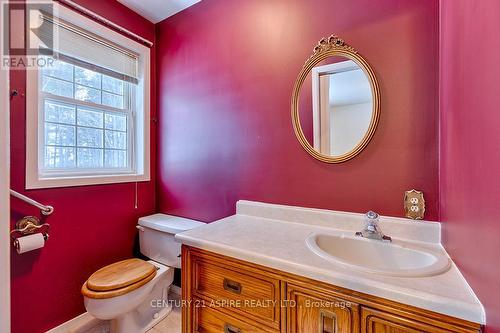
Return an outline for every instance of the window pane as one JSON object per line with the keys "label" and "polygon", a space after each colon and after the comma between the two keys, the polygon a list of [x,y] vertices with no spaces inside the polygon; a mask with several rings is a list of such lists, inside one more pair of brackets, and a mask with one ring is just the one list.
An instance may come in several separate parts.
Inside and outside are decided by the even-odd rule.
{"label": "window pane", "polygon": [[75,127],[73,126],[64,125],[49,123],[45,123],[45,144],[48,145],[73,146],[75,146]]}
{"label": "window pane", "polygon": [[46,146],[45,149],[44,160],[44,164],[45,168],[75,168],[75,148],[63,147],[54,147]]}
{"label": "window pane", "polygon": [[101,99],[100,92],[99,90],[79,85],[75,85],[75,99],[81,100],[83,101],[87,101],[99,104],[101,103]]}
{"label": "window pane", "polygon": [[121,96],[109,93],[103,91],[102,94],[102,104],[105,105],[117,108],[123,109],[123,96]]}
{"label": "window pane", "polygon": [[102,77],[102,89],[106,91],[114,93],[119,95],[123,95],[123,81],[104,75]]}
{"label": "window pane", "polygon": [[56,95],[73,98],[73,84],[68,82],[44,76],[43,75],[42,82],[42,91]]}
{"label": "window pane", "polygon": [[125,132],[107,131],[105,133],[105,148],[126,149],[127,147],[127,136]]}
{"label": "window pane", "polygon": [[113,130],[126,131],[127,129],[127,117],[125,116],[109,114],[105,114],[105,128],[108,129]]}
{"label": "window pane", "polygon": [[127,156],[126,151],[122,150],[106,150],[105,153],[105,167],[110,168],[126,168],[127,166]]}
{"label": "window pane", "polygon": [[90,147],[103,148],[103,130],[96,129],[90,128],[78,128],[77,133],[77,145],[80,147]]}
{"label": "window pane", "polygon": [[[122,110],[129,107],[128,92],[132,88],[130,83],[59,60],[53,60],[51,66],[44,67],[40,72],[41,85],[39,90],[56,96],[43,98],[43,136],[41,144],[43,144],[42,167],[46,169],[56,169],[62,172],[66,169],[70,172],[80,169],[91,169],[97,172],[102,169],[126,169],[130,167],[130,153],[129,148],[131,144],[129,130],[133,120],[127,113],[110,111],[108,107]],[[97,104],[92,106],[81,101]],[[65,97],[66,99],[56,97]]]}
{"label": "window pane", "polygon": [[70,105],[62,104],[52,101],[45,100],[45,121],[47,121],[66,124],[70,124],[75,125],[75,107]]}
{"label": "window pane", "polygon": [[54,65],[50,66],[46,66],[43,70],[45,75],[47,75],[62,79],[68,81],[73,81],[73,65],[57,60],[45,63],[49,64],[51,63]]}
{"label": "window pane", "polygon": [[77,163],[79,168],[103,168],[103,150],[101,149],[82,148],[78,148],[78,163]]}
{"label": "window pane", "polygon": [[77,124],[81,126],[92,127],[102,128],[103,126],[103,113],[94,111],[88,109],[78,108],[78,115]]}
{"label": "window pane", "polygon": [[79,67],[75,67],[75,83],[78,83],[87,86],[100,89],[101,87],[101,74],[90,70],[81,68]]}

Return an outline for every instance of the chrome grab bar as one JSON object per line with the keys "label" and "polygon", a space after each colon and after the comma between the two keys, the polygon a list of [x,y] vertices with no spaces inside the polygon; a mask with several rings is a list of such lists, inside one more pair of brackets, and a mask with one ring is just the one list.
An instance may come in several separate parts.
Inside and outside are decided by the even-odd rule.
{"label": "chrome grab bar", "polygon": [[54,209],[52,206],[48,205],[44,205],[30,198],[11,189],[10,190],[10,194],[15,197],[19,199],[40,209],[42,214],[46,216],[47,216],[53,213]]}

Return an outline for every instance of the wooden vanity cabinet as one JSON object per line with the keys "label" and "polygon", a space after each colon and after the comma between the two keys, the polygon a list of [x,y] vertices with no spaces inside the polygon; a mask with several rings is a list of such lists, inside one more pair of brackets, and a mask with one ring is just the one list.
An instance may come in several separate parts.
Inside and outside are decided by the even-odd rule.
{"label": "wooden vanity cabinet", "polygon": [[420,332],[431,333],[455,332],[460,333],[481,332],[481,326],[478,324],[346,289],[213,253],[183,245],[182,250],[182,297],[186,304],[182,310],[182,323],[183,333],[254,333],[258,332],[269,333],[414,333]]}

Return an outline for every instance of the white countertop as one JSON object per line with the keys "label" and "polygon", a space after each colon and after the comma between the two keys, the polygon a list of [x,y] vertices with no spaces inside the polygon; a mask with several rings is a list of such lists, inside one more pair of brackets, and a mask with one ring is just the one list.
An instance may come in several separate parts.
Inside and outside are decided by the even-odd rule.
{"label": "white countertop", "polygon": [[[384,276],[362,272],[337,265],[314,254],[307,246],[305,241],[308,236],[315,232],[341,231],[351,235],[353,231],[360,231],[363,226],[363,214],[357,214],[259,203],[244,201],[239,201],[237,205],[237,214],[220,220],[176,235],[176,239],[184,244],[283,271],[353,290],[399,302],[428,310],[481,324],[485,324],[485,313],[483,307],[455,265],[446,272],[437,276],[412,278]],[[383,231],[394,239],[417,242],[419,246],[447,254],[440,243],[440,224],[435,222],[419,222],[396,218],[381,217],[380,223]]]}

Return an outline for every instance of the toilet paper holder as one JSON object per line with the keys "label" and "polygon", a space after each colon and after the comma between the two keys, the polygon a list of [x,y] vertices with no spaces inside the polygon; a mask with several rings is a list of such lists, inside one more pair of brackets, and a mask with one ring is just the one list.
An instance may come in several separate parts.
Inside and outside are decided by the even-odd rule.
{"label": "toilet paper holder", "polygon": [[46,242],[49,237],[48,230],[49,232],[50,224],[46,223],[41,224],[40,220],[34,216],[26,216],[16,222],[16,229],[12,230],[10,233],[13,240],[13,244],[17,249],[19,245],[18,240],[19,236],[20,237],[33,234],[41,231]]}

